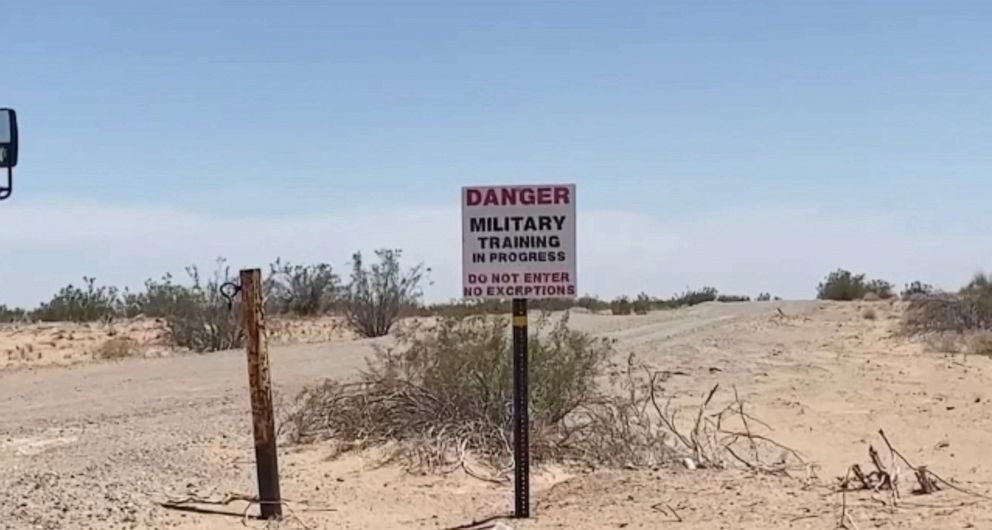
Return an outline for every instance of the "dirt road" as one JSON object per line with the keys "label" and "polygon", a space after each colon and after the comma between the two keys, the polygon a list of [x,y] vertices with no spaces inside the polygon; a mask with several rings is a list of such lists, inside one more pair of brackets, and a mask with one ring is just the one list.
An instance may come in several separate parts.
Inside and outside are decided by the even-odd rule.
{"label": "dirt road", "polygon": [[[992,474],[986,447],[992,420],[992,382],[987,359],[953,359],[921,351],[921,347],[893,334],[900,308],[876,303],[877,319],[863,319],[859,304],[778,303],[712,304],[642,316],[572,315],[574,327],[617,339],[620,356],[632,352],[642,359],[688,374],[673,379],[666,390],[692,401],[713,384],[737,388],[758,416],[775,428],[777,439],[799,450],[819,466],[820,480],[812,486],[797,480],[697,471],[604,472],[576,475],[549,469],[536,481],[536,521],[509,523],[517,528],[657,528],[666,520],[682,519],[682,528],[834,528],[837,496],[829,495],[828,483],[851,463],[863,462],[873,433],[882,425],[909,458],[928,463],[945,476],[971,481],[970,487],[987,493]],[[229,352],[0,372],[0,492],[0,528],[239,528],[242,504],[227,508],[234,516],[182,514],[158,507],[155,502],[176,496],[255,492],[244,353]],[[510,504],[509,490],[460,475],[415,477],[357,454],[328,462],[327,447],[283,448],[281,463],[284,494],[299,519],[285,523],[313,528],[446,528],[505,512]],[[272,369],[278,401],[319,378],[352,375],[377,341],[341,340],[322,344],[272,349]],[[953,491],[928,501],[945,507],[878,511],[869,499],[852,499],[863,527],[878,518],[890,526],[912,528],[992,528],[990,506]]]}

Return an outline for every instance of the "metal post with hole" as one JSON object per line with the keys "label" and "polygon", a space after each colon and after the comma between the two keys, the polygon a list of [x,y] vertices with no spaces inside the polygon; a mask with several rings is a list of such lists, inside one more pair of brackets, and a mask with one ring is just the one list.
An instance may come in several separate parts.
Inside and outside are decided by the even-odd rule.
{"label": "metal post with hole", "polygon": [[528,349],[528,322],[527,299],[515,298],[512,303],[513,372],[514,376],[513,401],[513,416],[515,479],[514,495],[515,499],[515,518],[529,518],[530,498],[529,476],[530,466],[529,428]]}
{"label": "metal post with hole", "polygon": [[242,297],[245,344],[247,353],[251,403],[261,519],[281,519],[282,512],[273,408],[267,342],[265,330],[261,273],[260,269],[240,270],[240,288]]}

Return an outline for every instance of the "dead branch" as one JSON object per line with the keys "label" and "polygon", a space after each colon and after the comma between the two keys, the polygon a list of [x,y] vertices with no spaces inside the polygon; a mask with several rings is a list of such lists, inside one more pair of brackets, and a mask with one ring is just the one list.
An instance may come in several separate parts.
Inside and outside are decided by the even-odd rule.
{"label": "dead branch", "polygon": [[[838,527],[845,530],[859,530],[858,527],[849,513],[848,514],[846,499],[847,489],[843,488],[841,491],[842,501],[842,508],[841,515],[839,520]],[[844,484],[849,483],[851,469],[849,469],[842,482]]]}
{"label": "dead branch", "polygon": [[[162,501],[155,503],[163,508],[178,511],[212,515],[220,515],[240,518],[243,525],[247,527],[248,513],[252,506],[273,503],[272,501],[262,501],[255,496],[236,493],[228,493],[218,499],[214,499],[192,495],[180,498],[171,498],[166,501]],[[300,502],[284,499],[279,501],[287,511],[289,518],[293,519],[305,530],[310,529],[293,509],[291,504],[299,504],[307,506],[306,512],[331,512],[337,510],[333,508],[311,508],[307,502]],[[246,506],[240,514],[228,512],[210,510],[202,508],[195,505],[218,506],[227,506],[236,501],[247,502]]]}
{"label": "dead branch", "polygon": [[921,494],[929,494],[940,490],[938,484],[942,484],[956,491],[972,496],[989,500],[992,500],[992,497],[988,496],[964,489],[944,479],[935,473],[929,470],[927,466],[921,466],[917,467],[913,465],[897,450],[892,445],[882,429],[879,429],[879,434],[892,453],[897,456],[914,472],[920,487],[917,491]]}
{"label": "dead branch", "polygon": [[[676,510],[669,504],[660,502],[651,506],[651,509],[667,515],[670,512],[675,519],[674,523],[675,522],[682,523],[683,520]],[[661,508],[664,503],[665,508]]]}

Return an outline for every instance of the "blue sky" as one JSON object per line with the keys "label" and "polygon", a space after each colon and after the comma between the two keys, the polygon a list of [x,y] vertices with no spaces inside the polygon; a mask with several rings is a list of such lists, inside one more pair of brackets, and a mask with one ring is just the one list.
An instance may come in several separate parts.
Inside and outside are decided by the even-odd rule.
{"label": "blue sky", "polygon": [[435,268],[431,298],[456,297],[459,277],[457,193],[463,184],[576,182],[580,194],[580,290],[608,296],[643,290],[660,295],[704,283],[753,295],[763,289],[791,297],[809,297],[819,277],[841,265],[901,283],[919,278],[952,288],[992,262],[987,207],[992,169],[992,4],[957,1],[772,2],[388,1],[337,2],[119,1],[6,2],[1,10],[0,105],[18,109],[22,144],[15,196],[0,206],[0,302],[32,305],[85,274],[124,285],[224,254],[236,266],[257,265],[279,255],[294,261],[326,260],[343,266],[353,250],[395,245]]}

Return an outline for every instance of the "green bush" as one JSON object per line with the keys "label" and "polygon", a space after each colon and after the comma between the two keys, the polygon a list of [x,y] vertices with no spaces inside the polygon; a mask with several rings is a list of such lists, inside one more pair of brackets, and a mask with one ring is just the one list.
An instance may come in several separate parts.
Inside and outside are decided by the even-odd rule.
{"label": "green bush", "polygon": [[741,295],[719,295],[717,298],[717,302],[732,303],[748,302],[751,300],[749,296]]}
{"label": "green bush", "polygon": [[28,319],[28,314],[26,310],[19,308],[10,308],[5,305],[0,305],[0,323],[20,322]]}
{"label": "green bush", "polygon": [[772,296],[771,294],[766,292],[762,292],[757,296],[756,301],[761,302],[765,302],[770,301],[772,300]]}
{"label": "green bush", "polygon": [[404,271],[400,264],[401,250],[380,249],[375,252],[379,261],[366,267],[360,252],[353,255],[351,280],[344,292],[343,301],[346,320],[352,330],[364,337],[379,337],[388,334],[404,308],[417,306],[422,295],[421,284],[428,270],[421,264]]}
{"label": "green bush", "polygon": [[630,315],[633,311],[633,305],[628,296],[620,296],[612,301],[610,304],[611,313],[614,315]]}
{"label": "green bush", "polygon": [[817,286],[817,298],[823,300],[848,301],[862,299],[870,293],[881,299],[893,298],[893,285],[886,281],[878,279],[867,280],[864,274],[855,274],[843,269],[838,269],[827,276],[825,280]]}
{"label": "green bush", "polygon": [[42,303],[36,310],[32,311],[30,316],[34,320],[50,322],[54,321],[87,322],[111,319],[122,314],[122,305],[119,291],[116,287],[102,286],[97,286],[93,277],[83,277],[84,288],[80,288],[71,284],[64,287],[54,295],[50,301]]}
{"label": "green bush", "polygon": [[166,274],[158,281],[148,279],[145,283],[145,291],[136,293],[125,290],[123,297],[125,315],[129,317],[145,316],[151,318],[162,318],[174,312],[182,300],[186,297],[188,288],[174,283],[172,274]]}
{"label": "green bush", "polygon": [[[505,462],[510,456],[507,443],[512,416],[512,345],[507,318],[476,316],[461,319],[443,318],[434,325],[398,328],[396,347],[378,348],[356,386],[327,381],[302,391],[290,420],[296,440],[335,439],[350,448],[400,442],[406,455],[430,465],[442,464],[446,454],[469,450],[491,462]],[[537,321],[529,338],[532,441],[535,461],[544,458],[547,445],[541,433],[550,431],[596,392],[596,379],[613,350],[611,342],[570,330],[565,316],[553,324],[544,319]]]}
{"label": "green bush", "polygon": [[632,307],[634,314],[641,315],[647,315],[651,310],[654,303],[651,297],[645,293],[641,292],[633,302]]}
{"label": "green bush", "polygon": [[935,292],[934,286],[918,281],[914,281],[906,285],[900,295],[901,298],[907,300],[912,298],[921,296],[925,297],[933,295]]}
{"label": "green bush", "polygon": [[698,290],[688,289],[680,295],[674,296],[670,301],[671,306],[676,307],[691,306],[707,302],[716,301],[718,297],[718,290],[713,287],[704,287]]}
{"label": "green bush", "polygon": [[[512,468],[512,342],[506,317],[477,316],[460,319],[443,319],[431,325],[400,326],[395,347],[377,349],[357,382],[344,383],[328,380],[306,388],[293,403],[282,431],[297,442],[333,439],[339,452],[376,447],[388,448],[386,461],[401,461],[411,467],[449,472],[459,467],[476,476],[468,464],[480,461],[497,475]],[[536,464],[553,462],[590,468],[649,469],[688,462],[701,468],[720,469],[738,463],[751,469],[784,469],[785,462],[802,463],[796,454],[762,434],[751,438],[753,430],[764,431],[761,422],[746,414],[739,398],[719,411],[707,409],[719,387],[712,387],[701,404],[690,411],[671,405],[671,396],[664,396],[662,386],[671,373],[639,363],[630,355],[624,368],[611,361],[615,343],[569,329],[566,315],[556,322],[541,318],[529,336],[531,456]],[[770,455],[766,465],[760,455]]]}
{"label": "green bush", "polygon": [[294,314],[300,316],[311,316],[321,314],[335,308],[341,293],[340,278],[334,273],[331,265],[324,263],[309,265],[293,265],[278,259],[270,266],[270,272],[266,282],[266,297],[267,311],[273,314]]}
{"label": "green bush", "polygon": [[895,296],[893,291],[894,287],[892,283],[879,279],[871,279],[866,286],[868,292],[872,293],[882,300],[892,299]]}
{"label": "green bush", "polygon": [[223,259],[219,259],[214,274],[204,281],[195,265],[186,268],[191,284],[187,286],[173,283],[171,276],[167,275],[159,282],[149,280],[146,284],[147,293],[145,313],[162,318],[165,322],[173,344],[197,352],[208,352],[236,348],[242,346],[243,336],[241,320],[240,302],[235,302],[229,309],[228,302],[220,293],[220,286],[233,279]]}
{"label": "green bush", "polygon": [[972,301],[977,305],[992,311],[992,278],[982,272],[975,275],[971,281],[960,290],[960,295]]}
{"label": "green bush", "polygon": [[604,311],[610,308],[610,303],[602,300],[595,296],[589,295],[584,295],[578,299],[575,303],[576,306],[583,308],[593,313]]}

